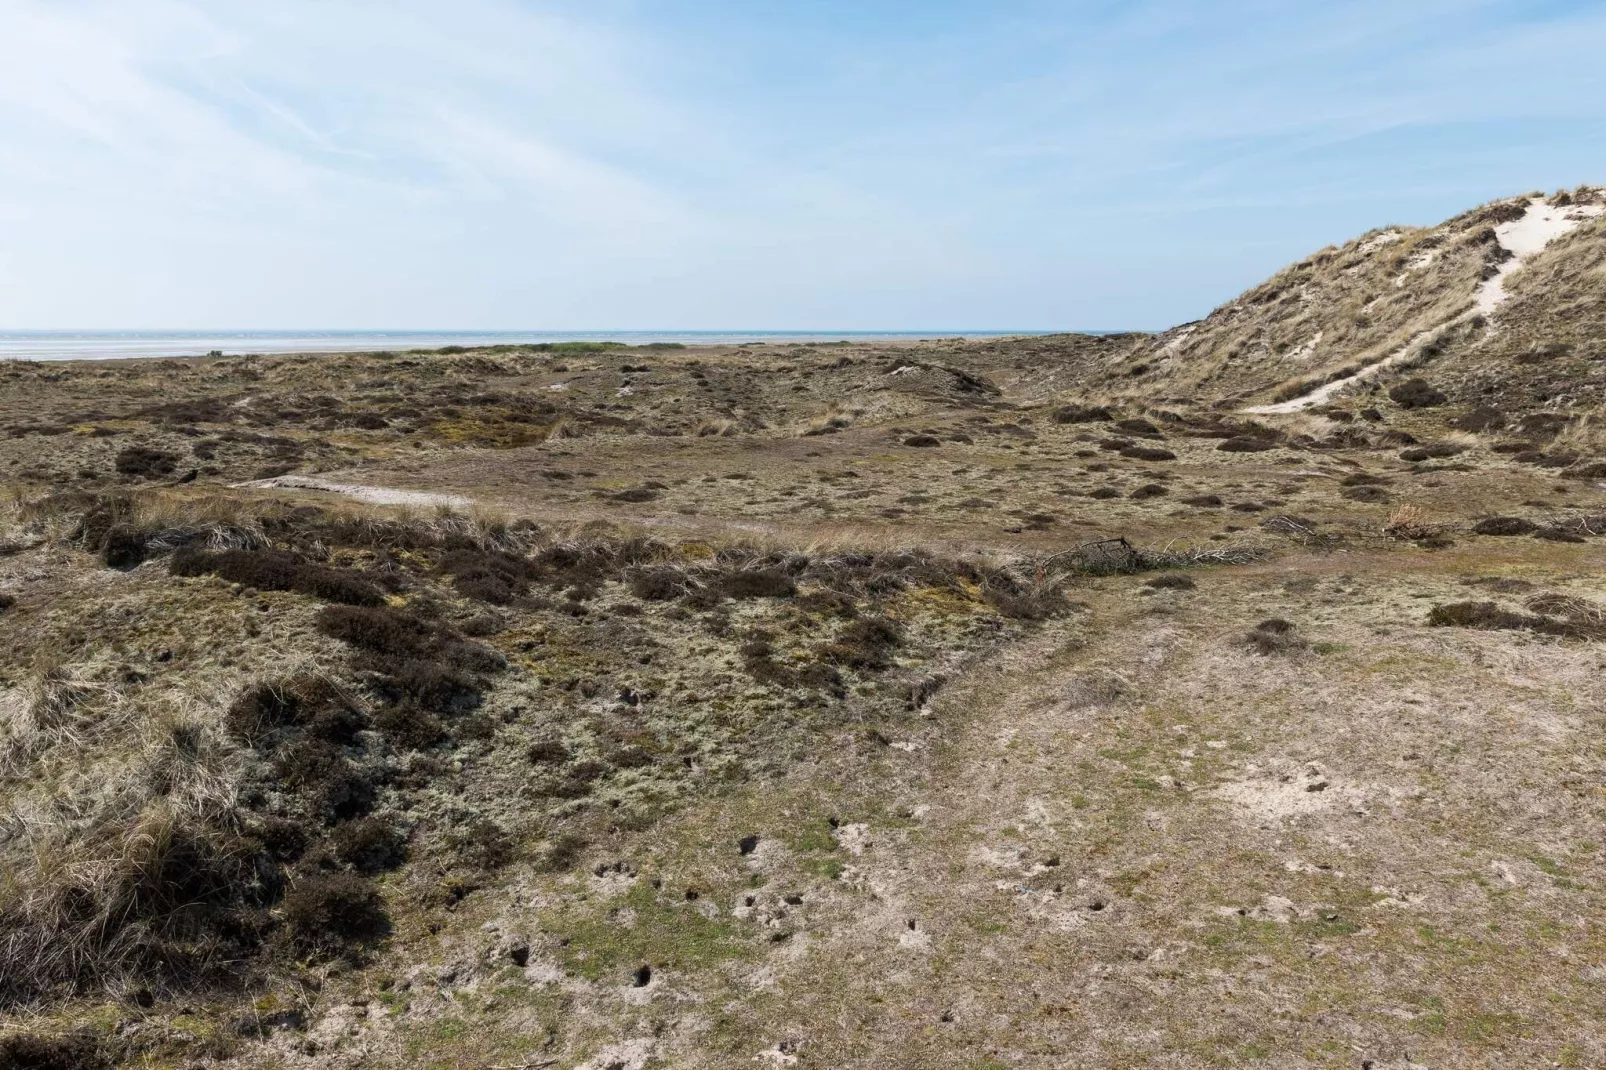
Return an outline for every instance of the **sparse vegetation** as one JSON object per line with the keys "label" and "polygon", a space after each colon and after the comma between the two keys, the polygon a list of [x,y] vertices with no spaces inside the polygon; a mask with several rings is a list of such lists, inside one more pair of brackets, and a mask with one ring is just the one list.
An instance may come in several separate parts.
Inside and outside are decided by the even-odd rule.
{"label": "sparse vegetation", "polygon": [[[1466,311],[1499,246],[1491,229],[1525,210],[1511,200],[1432,228],[1394,228],[1310,257],[1196,324],[1162,334],[655,349],[581,345],[0,368],[7,404],[0,554],[0,1065],[493,1065],[1011,1064],[1282,1059],[1594,1065],[1606,1052],[1554,987],[1557,946],[1585,967],[1603,955],[1587,928],[1606,835],[1589,806],[1590,720],[1606,626],[1596,293],[1599,227],[1584,224],[1506,279],[1511,297],[1487,323]],[[1314,402],[1302,412],[1243,412],[1293,392]]]}

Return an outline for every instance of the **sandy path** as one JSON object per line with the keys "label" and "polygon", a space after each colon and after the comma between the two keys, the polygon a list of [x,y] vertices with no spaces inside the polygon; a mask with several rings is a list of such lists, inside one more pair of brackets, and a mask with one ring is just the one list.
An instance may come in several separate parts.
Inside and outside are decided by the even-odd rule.
{"label": "sandy path", "polygon": [[431,508],[447,507],[462,508],[472,505],[474,500],[461,495],[434,492],[416,491],[370,485],[331,482],[308,476],[288,475],[236,484],[237,488],[310,490],[340,495],[366,504]]}

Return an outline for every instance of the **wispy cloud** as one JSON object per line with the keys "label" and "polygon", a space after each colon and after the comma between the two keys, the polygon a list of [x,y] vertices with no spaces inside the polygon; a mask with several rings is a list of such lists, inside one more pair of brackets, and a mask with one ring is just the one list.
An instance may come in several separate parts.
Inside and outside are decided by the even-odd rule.
{"label": "wispy cloud", "polygon": [[708,0],[646,5],[630,0],[290,0],[248,5],[217,0],[0,0],[0,326],[1064,326],[1159,325],[1195,314],[1307,249],[1384,221],[1428,220],[1509,190],[1606,177],[1606,127],[1596,58],[1606,45],[1606,10],[1559,0],[1337,0],[1330,4],[1162,0],[820,0],[816,4],[744,5]]}

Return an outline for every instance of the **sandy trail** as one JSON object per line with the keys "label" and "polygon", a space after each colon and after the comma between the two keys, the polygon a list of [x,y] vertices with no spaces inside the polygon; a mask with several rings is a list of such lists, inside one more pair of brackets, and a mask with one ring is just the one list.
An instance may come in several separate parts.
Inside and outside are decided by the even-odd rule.
{"label": "sandy trail", "polygon": [[1296,413],[1326,403],[1339,393],[1415,356],[1426,343],[1444,331],[1477,315],[1490,316],[1508,296],[1504,288],[1505,279],[1544,249],[1550,242],[1575,228],[1582,222],[1606,210],[1599,206],[1552,206],[1542,198],[1533,198],[1522,218],[1497,226],[1495,232],[1498,243],[1510,256],[1500,265],[1496,274],[1479,285],[1472,308],[1427,331],[1418,334],[1396,352],[1350,376],[1323,385],[1311,393],[1291,400],[1245,408],[1244,413],[1259,415],[1276,415]]}
{"label": "sandy trail", "polygon": [[462,495],[434,492],[416,491],[361,484],[338,483],[307,476],[288,475],[236,484],[238,488],[312,490],[340,495],[366,504],[434,508],[444,507],[463,508],[473,504],[473,500]]}

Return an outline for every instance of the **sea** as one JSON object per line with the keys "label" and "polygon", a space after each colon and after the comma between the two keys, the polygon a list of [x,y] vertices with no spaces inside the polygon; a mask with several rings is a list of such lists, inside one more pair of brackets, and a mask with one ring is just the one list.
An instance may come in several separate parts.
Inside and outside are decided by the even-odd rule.
{"label": "sea", "polygon": [[0,331],[0,358],[47,361],[200,356],[215,352],[227,355],[386,351],[569,342],[616,342],[631,345],[678,343],[689,345],[754,343],[777,344],[819,343],[833,341],[909,341],[940,338],[987,338],[1058,333],[1045,331],[421,331],[386,330],[214,331]]}

